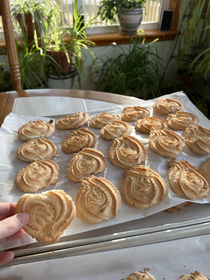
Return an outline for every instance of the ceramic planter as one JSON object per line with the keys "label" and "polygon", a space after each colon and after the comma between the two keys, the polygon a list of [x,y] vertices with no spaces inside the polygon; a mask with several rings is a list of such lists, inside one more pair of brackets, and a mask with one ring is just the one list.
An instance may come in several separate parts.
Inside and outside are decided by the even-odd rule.
{"label": "ceramic planter", "polygon": [[135,35],[142,21],[143,13],[143,8],[133,9],[134,10],[129,9],[121,8],[119,14],[119,19],[121,30],[127,35]]}

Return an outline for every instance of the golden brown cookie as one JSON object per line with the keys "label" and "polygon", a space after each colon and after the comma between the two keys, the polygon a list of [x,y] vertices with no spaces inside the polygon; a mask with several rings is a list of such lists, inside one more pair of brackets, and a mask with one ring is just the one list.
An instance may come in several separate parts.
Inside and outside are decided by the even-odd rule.
{"label": "golden brown cookie", "polygon": [[184,111],[184,105],[180,102],[176,100],[168,98],[164,98],[166,99],[161,99],[157,101],[153,104],[153,109],[157,112],[161,114],[177,113],[175,112],[179,111]]}
{"label": "golden brown cookie", "polygon": [[149,143],[149,147],[154,151],[162,156],[169,157],[173,157],[180,154],[180,152],[186,149],[186,145],[184,139],[180,136],[174,132],[166,129],[159,130],[155,129],[151,129],[149,137],[148,139]]}
{"label": "golden brown cookie", "polygon": [[24,192],[35,192],[39,189],[44,187],[48,188],[50,184],[55,184],[57,181],[59,174],[59,167],[54,161],[50,160],[40,160],[42,161],[37,161],[32,163],[19,171],[16,176],[16,182],[18,187]]}
{"label": "golden brown cookie", "polygon": [[73,131],[65,137],[63,141],[62,142],[62,148],[63,152],[68,153],[78,152],[84,148],[90,148],[94,147],[95,144],[97,139],[96,135],[90,130],[85,128],[82,128],[75,131]]}
{"label": "golden brown cookie", "polygon": [[112,140],[116,138],[120,137],[124,135],[130,135],[132,130],[132,127],[126,122],[119,120],[118,121],[114,121],[106,125],[100,129],[99,134],[102,138],[109,140]]}
{"label": "golden brown cookie", "polygon": [[180,161],[174,158],[172,158],[169,163],[169,167],[168,176],[169,182],[172,188],[176,194],[186,197],[189,199],[193,200],[196,198],[207,198],[210,194],[210,182],[207,176],[201,171],[193,166],[185,160]]}
{"label": "golden brown cookie", "polygon": [[137,271],[132,273],[124,280],[156,280],[149,272],[145,271],[146,272]]}
{"label": "golden brown cookie", "polygon": [[44,192],[41,194],[26,194],[21,197],[18,201],[16,207],[16,213],[27,212],[29,213],[29,221],[23,228],[29,235],[35,239],[40,242],[44,241],[46,243],[54,243],[58,241],[60,237],[64,232],[70,225],[76,215],[76,208],[73,201],[71,197],[62,190],[51,190],[53,191]]}
{"label": "golden brown cookie", "polygon": [[61,119],[57,119],[55,122],[55,128],[63,130],[74,129],[82,126],[88,122],[90,118],[89,119],[89,114],[86,112],[84,112],[84,113],[80,111],[75,114],[67,116]]}
{"label": "golden brown cookie", "polygon": [[57,153],[57,148],[55,144],[49,140],[45,138],[38,138],[36,139],[32,139],[30,140],[18,147],[16,154],[18,158],[19,159],[23,161],[30,162],[39,160],[50,159],[56,155]]}
{"label": "golden brown cookie", "polygon": [[108,220],[112,217],[116,217],[118,210],[122,207],[122,202],[120,193],[116,187],[110,182],[104,178],[100,177],[91,176],[81,181],[81,186],[77,193],[76,202],[76,208],[78,216],[85,222],[90,223],[98,223],[104,220]]}
{"label": "golden brown cookie", "polygon": [[199,125],[200,126],[198,126],[191,125],[187,127],[184,133],[184,138],[185,136],[186,143],[190,149],[191,149],[196,153],[203,154],[210,153],[210,130],[207,129]]}
{"label": "golden brown cookie", "polygon": [[165,182],[163,178],[159,174],[152,170],[144,166],[140,165],[135,165],[125,172],[125,178],[122,183],[121,188],[121,192],[123,200],[129,205],[137,209],[144,209],[154,205],[163,201],[164,196],[167,192],[167,187]]}
{"label": "golden brown cookie", "polygon": [[181,210],[183,206],[190,206],[192,203],[188,201],[183,203],[182,203],[178,205],[171,207],[165,210],[166,212],[173,213],[173,212],[180,211]]}
{"label": "golden brown cookie", "polygon": [[55,132],[55,128],[53,124],[49,122],[46,122],[42,120],[38,120],[36,121],[31,121],[21,127],[18,131],[18,137],[23,141],[30,140],[28,139],[33,139],[41,137],[49,137]]}
{"label": "golden brown cookie", "polygon": [[210,157],[209,157],[201,164],[200,169],[210,180]]}
{"label": "golden brown cookie", "polygon": [[113,121],[120,120],[120,116],[118,115],[107,113],[103,113],[96,115],[93,117],[91,119],[89,123],[92,128],[101,128],[107,124],[112,122]]}
{"label": "golden brown cookie", "polygon": [[209,278],[206,278],[201,272],[195,271],[196,272],[185,275],[181,275],[179,280],[209,280]]}
{"label": "golden brown cookie", "polygon": [[126,135],[119,138],[114,139],[111,146],[108,154],[111,161],[114,165],[125,169],[129,169],[129,168],[134,165],[142,163],[141,162],[146,160],[146,150],[144,146],[139,140],[134,137],[129,135]]}
{"label": "golden brown cookie", "polygon": [[141,119],[146,118],[150,116],[150,111],[147,109],[143,107],[137,106],[132,106],[128,107],[125,107],[121,115],[122,120],[128,122],[136,121],[137,119]]}
{"label": "golden brown cookie", "polygon": [[169,114],[165,120],[169,127],[175,130],[180,130],[180,131],[184,130],[190,125],[196,125],[196,127],[199,123],[199,119],[194,115],[190,113],[184,112],[180,112],[178,111],[174,114]]}
{"label": "golden brown cookie", "polygon": [[149,134],[152,129],[154,128],[158,130],[166,128],[167,130],[168,126],[164,120],[158,117],[147,117],[149,118],[139,119],[137,120],[134,125],[135,125],[135,129],[142,133]]}
{"label": "golden brown cookie", "polygon": [[78,182],[82,179],[84,179],[90,175],[92,174],[96,174],[104,171],[106,167],[106,160],[104,154],[100,151],[96,149],[90,148],[84,148],[83,150],[75,154],[69,162],[67,166],[67,168],[66,173],[69,179],[70,180],[74,182]]}

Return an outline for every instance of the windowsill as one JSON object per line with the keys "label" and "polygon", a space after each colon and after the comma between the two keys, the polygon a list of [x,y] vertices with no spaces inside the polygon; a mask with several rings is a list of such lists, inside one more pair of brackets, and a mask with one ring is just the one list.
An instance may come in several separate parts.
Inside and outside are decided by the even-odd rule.
{"label": "windowsill", "polygon": [[[130,38],[130,37],[124,34],[124,33],[120,31],[118,32],[103,33],[97,34],[91,34],[87,35],[88,39],[94,42],[95,42],[96,46],[106,46],[110,45],[114,43],[119,44],[129,44]],[[170,31],[150,30],[146,30],[142,37],[146,39],[146,42],[150,42],[157,38],[161,41],[165,41],[174,40],[176,36],[180,34],[179,31]],[[0,41],[0,49],[2,49],[6,48],[6,45],[4,41]],[[20,43],[20,40],[17,40],[17,43]],[[68,41],[68,38],[65,39]]]}

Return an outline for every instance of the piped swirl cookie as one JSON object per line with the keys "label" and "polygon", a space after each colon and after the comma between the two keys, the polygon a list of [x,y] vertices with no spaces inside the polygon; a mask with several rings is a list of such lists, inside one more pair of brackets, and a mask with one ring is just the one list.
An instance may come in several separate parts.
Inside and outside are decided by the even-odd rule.
{"label": "piped swirl cookie", "polygon": [[142,163],[141,162],[146,160],[146,150],[144,146],[139,140],[134,137],[129,135],[126,135],[119,138],[114,139],[108,153],[109,157],[111,161],[114,165],[125,169],[129,169],[129,168],[134,165]]}
{"label": "piped swirl cookie", "polygon": [[142,133],[147,134],[149,134],[152,129],[154,128],[159,130],[161,129],[168,128],[168,126],[164,120],[158,117],[147,117],[149,118],[139,119],[137,120],[134,125],[135,125],[135,129]]}
{"label": "piped swirl cookie", "polygon": [[125,172],[125,178],[122,183],[121,188],[121,192],[123,200],[129,205],[137,209],[144,209],[154,205],[163,201],[164,196],[167,192],[167,187],[165,182],[163,178],[159,174],[152,170],[146,167],[141,165],[137,165],[132,167]]}
{"label": "piped swirl cookie", "polygon": [[92,128],[99,128],[99,129],[101,128],[107,124],[112,122],[113,121],[120,120],[120,116],[115,114],[106,113],[102,113],[97,115],[96,115],[92,117],[89,123]]}
{"label": "piped swirl cookie", "polygon": [[40,242],[44,241],[46,243],[54,243],[58,241],[60,237],[64,232],[70,225],[76,215],[76,208],[73,201],[71,197],[62,190],[51,190],[53,191],[44,192],[41,194],[26,194],[21,197],[18,201],[16,207],[16,213],[27,212],[29,213],[29,221],[23,228],[28,234]]}
{"label": "piped swirl cookie", "polygon": [[63,152],[68,153],[78,152],[84,148],[90,148],[94,147],[95,144],[97,139],[96,135],[90,130],[85,128],[80,128],[79,130],[73,131],[68,135],[66,136],[62,142],[62,148]]}
{"label": "piped swirl cookie", "polygon": [[184,138],[185,136],[186,143],[190,149],[194,151],[196,153],[203,154],[210,153],[210,130],[207,129],[199,125],[199,126],[190,125],[186,129],[184,133]]}
{"label": "piped swirl cookie", "polygon": [[187,148],[184,139],[180,136],[174,132],[166,129],[159,130],[155,129],[151,129],[149,137],[148,139],[149,143],[149,147],[154,151],[162,156],[169,157],[173,157],[180,154],[180,152]]}
{"label": "piped swirl cookie", "polygon": [[66,173],[69,179],[70,180],[74,182],[78,182],[82,179],[84,179],[90,175],[93,174],[97,175],[96,174],[104,171],[106,167],[106,160],[104,154],[100,151],[96,149],[90,148],[84,148],[84,149],[74,155],[67,165],[67,168]]}
{"label": "piped swirl cookie", "polygon": [[132,130],[132,127],[126,122],[119,120],[117,121],[113,121],[109,124],[106,125],[100,129],[99,134],[102,138],[109,140],[112,140],[116,138],[120,137],[124,135],[130,135]]}
{"label": "piped swirl cookie", "polygon": [[19,159],[23,161],[29,162],[46,159],[50,159],[56,155],[57,153],[57,148],[55,144],[49,140],[45,138],[38,138],[36,139],[32,139],[30,140],[18,147],[16,154],[18,158]]}
{"label": "piped swirl cookie", "polygon": [[206,278],[201,272],[195,271],[196,272],[185,275],[181,275],[179,280],[209,280],[209,278]]}
{"label": "piped swirl cookie", "polygon": [[122,201],[120,193],[116,187],[110,182],[104,178],[91,176],[81,181],[81,186],[77,193],[76,202],[76,206],[77,214],[84,222],[91,223],[98,223],[104,220],[108,220],[112,217],[117,217],[117,212],[122,206]]}
{"label": "piped swirl cookie", "polygon": [[209,157],[201,164],[200,169],[210,180],[210,157]]}
{"label": "piped swirl cookie", "polygon": [[157,101],[153,104],[153,109],[158,113],[166,115],[167,114],[172,113],[176,113],[178,111],[184,111],[184,105],[180,102],[176,100],[168,98],[164,98],[166,99],[161,99]]}
{"label": "piped swirl cookie", "polygon": [[185,160],[180,161],[174,158],[170,160],[169,165],[168,177],[169,181],[170,184],[175,193],[181,196],[187,197],[189,199],[193,200],[196,198],[207,198],[210,194],[210,181],[206,175],[204,173],[193,166]]}
{"label": "piped swirl cookie", "polygon": [[141,119],[146,118],[150,116],[150,111],[147,109],[143,107],[137,106],[132,106],[128,107],[125,107],[122,112],[121,117],[123,121],[132,122],[132,121],[136,121],[137,119]]}
{"label": "piped swirl cookie", "polygon": [[23,141],[30,140],[28,139],[33,139],[41,137],[49,137],[55,132],[55,128],[53,124],[49,122],[46,122],[42,120],[38,120],[36,121],[31,121],[21,127],[18,131],[18,137]]}
{"label": "piped swirl cookie", "polygon": [[59,167],[54,161],[50,160],[40,160],[42,161],[37,161],[32,163],[19,171],[16,176],[16,182],[18,187],[24,192],[35,192],[39,189],[43,188],[44,187],[48,188],[50,184],[55,184],[57,181],[59,174]]}
{"label": "piped swirl cookie", "polygon": [[169,127],[175,130],[180,130],[180,131],[184,130],[190,125],[196,125],[196,127],[199,123],[199,119],[194,115],[190,113],[184,112],[180,112],[178,111],[174,114],[169,114],[165,120]]}
{"label": "piped swirl cookie", "polygon": [[137,271],[132,273],[124,280],[156,280],[149,272],[145,271],[146,272]]}
{"label": "piped swirl cookie", "polygon": [[88,122],[90,118],[89,119],[89,114],[86,112],[84,112],[84,113],[80,111],[75,114],[67,116],[61,119],[57,119],[55,122],[55,128],[63,130],[74,129],[82,126]]}

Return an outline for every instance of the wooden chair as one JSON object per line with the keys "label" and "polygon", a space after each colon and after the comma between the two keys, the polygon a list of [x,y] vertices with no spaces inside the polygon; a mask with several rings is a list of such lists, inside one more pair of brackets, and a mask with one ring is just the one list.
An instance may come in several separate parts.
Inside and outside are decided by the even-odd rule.
{"label": "wooden chair", "polygon": [[2,17],[4,33],[8,58],[10,69],[12,82],[15,90],[21,90],[21,77],[17,52],[16,47],[14,34],[11,16],[10,5],[9,0],[0,0],[0,14]]}

